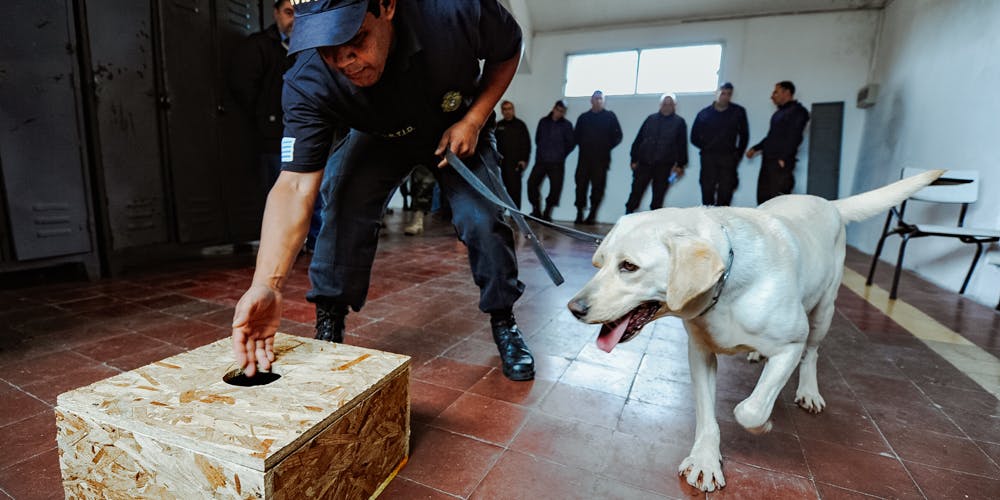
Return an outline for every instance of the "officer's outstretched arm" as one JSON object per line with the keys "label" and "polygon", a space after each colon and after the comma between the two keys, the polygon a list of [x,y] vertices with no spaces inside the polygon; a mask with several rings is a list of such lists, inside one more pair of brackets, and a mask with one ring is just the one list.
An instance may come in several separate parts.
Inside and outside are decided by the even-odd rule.
{"label": "officer's outstretched arm", "polygon": [[258,366],[268,371],[274,358],[273,349],[273,338],[280,322],[281,312],[281,288],[308,232],[311,215],[322,178],[322,171],[303,173],[283,171],[268,196],[263,221],[255,272],[251,286],[236,305],[232,327],[233,350],[236,361],[249,377],[255,374]]}
{"label": "officer's outstretched arm", "polygon": [[[435,154],[443,155],[447,149],[451,149],[457,156],[462,157],[470,155],[475,152],[479,133],[495,107],[497,103],[506,91],[516,72],[520,58],[519,51],[515,56],[503,61],[495,62],[486,62],[483,69],[480,92],[463,118],[444,133]],[[448,163],[443,159],[438,166],[443,167]]]}

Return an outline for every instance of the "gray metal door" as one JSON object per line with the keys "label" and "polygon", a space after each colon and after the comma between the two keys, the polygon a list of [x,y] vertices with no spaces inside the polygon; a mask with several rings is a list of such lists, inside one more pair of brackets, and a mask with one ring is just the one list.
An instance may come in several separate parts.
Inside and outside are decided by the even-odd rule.
{"label": "gray metal door", "polygon": [[212,41],[212,20],[209,0],[159,0],[164,98],[166,103],[167,151],[179,240],[184,243],[196,242],[209,243],[223,240],[226,235],[226,218],[220,182],[220,170],[217,163],[216,100],[213,82],[215,77]]}
{"label": "gray metal door", "polygon": [[810,122],[808,168],[807,183],[807,193],[831,200],[839,198],[839,179],[843,124],[844,102],[833,102],[812,104]]}
{"label": "gray metal door", "polygon": [[82,253],[92,250],[88,223],[89,217],[84,169],[84,146],[81,141],[79,103],[76,92],[75,49],[76,45],[71,2],[64,0],[9,0],[4,3],[4,15],[0,17],[0,107],[0,165],[3,171],[11,236],[17,260],[24,260]]}
{"label": "gray metal door", "polygon": [[150,2],[128,2],[126,6],[121,0],[86,0],[87,18],[94,81],[95,103],[101,162],[108,207],[108,215],[114,250],[137,246],[166,242],[169,238],[159,139],[151,22],[152,18]]}
{"label": "gray metal door", "polygon": [[228,62],[235,49],[245,40],[248,35],[261,29],[259,4],[255,1],[233,0],[216,0],[216,32],[218,45],[216,67],[216,78],[217,92],[222,100],[218,120],[218,132],[219,148],[218,168],[226,181],[222,185],[230,237],[234,241],[254,240],[259,237],[265,194],[259,173],[260,165],[252,141],[253,135],[252,118],[246,115],[234,101],[228,89],[226,74],[232,70]]}

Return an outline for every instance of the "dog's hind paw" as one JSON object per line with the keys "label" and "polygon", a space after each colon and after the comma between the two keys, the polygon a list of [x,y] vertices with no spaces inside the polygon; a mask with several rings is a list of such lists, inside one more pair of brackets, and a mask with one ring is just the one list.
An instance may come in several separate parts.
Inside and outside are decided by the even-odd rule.
{"label": "dog's hind paw", "polygon": [[747,354],[747,361],[751,363],[756,363],[766,359],[766,358],[756,351],[752,351]]}
{"label": "dog's hind paw", "polygon": [[826,404],[824,398],[817,392],[811,392],[797,391],[795,401],[801,408],[813,414],[817,414],[823,411]]}
{"label": "dog's hind paw", "polygon": [[680,475],[685,477],[688,484],[702,491],[710,492],[724,487],[726,483],[721,468],[721,458],[717,455],[713,457],[708,457],[692,455],[684,459],[679,468]]}

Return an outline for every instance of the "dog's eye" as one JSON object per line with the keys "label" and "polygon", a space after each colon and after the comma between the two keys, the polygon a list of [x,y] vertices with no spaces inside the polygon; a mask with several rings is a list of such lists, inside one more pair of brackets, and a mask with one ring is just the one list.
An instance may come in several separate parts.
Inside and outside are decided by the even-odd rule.
{"label": "dog's eye", "polygon": [[633,272],[638,271],[639,267],[633,263],[627,260],[620,261],[619,268],[620,272]]}

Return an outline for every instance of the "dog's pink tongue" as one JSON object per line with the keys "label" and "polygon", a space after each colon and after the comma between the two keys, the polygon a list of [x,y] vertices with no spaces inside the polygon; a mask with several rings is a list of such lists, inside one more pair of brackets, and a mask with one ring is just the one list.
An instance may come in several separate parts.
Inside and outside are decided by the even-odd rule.
{"label": "dog's pink tongue", "polygon": [[608,353],[612,352],[613,348],[617,345],[624,334],[630,321],[630,317],[618,323],[613,329],[608,327],[607,325],[603,325],[600,333],[596,341],[598,348]]}

